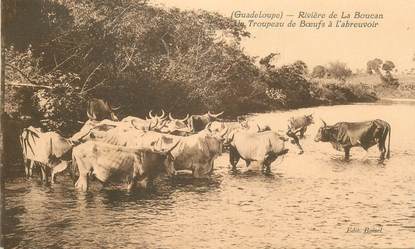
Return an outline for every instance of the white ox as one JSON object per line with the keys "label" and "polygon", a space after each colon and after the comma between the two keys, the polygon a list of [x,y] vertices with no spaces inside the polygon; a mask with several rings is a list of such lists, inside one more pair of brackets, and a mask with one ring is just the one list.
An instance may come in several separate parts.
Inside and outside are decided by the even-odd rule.
{"label": "white ox", "polygon": [[117,182],[127,180],[128,184],[128,190],[130,191],[138,184],[139,187],[146,189],[148,184],[162,171],[165,170],[170,174],[174,174],[174,170],[172,164],[173,161],[170,152],[178,144],[176,143],[167,150],[157,150],[153,147],[139,147],[137,146],[131,147],[115,145],[100,141],[89,141],[79,145],[73,149],[72,158],[73,163],[78,167],[79,173],[79,177],[75,185],[77,189],[84,191],[88,191],[88,179],[89,175],[93,175],[99,180],[104,183],[109,182]]}
{"label": "white ox", "polygon": [[51,177],[51,182],[54,183],[55,178],[55,174],[64,171],[70,162],[70,155],[73,145],[72,141],[63,137],[55,132],[42,132],[38,129],[31,126],[24,129],[20,137],[20,140],[22,148],[26,176],[31,177],[33,167],[36,162],[41,164],[42,180],[48,182],[46,167],[52,168]]}

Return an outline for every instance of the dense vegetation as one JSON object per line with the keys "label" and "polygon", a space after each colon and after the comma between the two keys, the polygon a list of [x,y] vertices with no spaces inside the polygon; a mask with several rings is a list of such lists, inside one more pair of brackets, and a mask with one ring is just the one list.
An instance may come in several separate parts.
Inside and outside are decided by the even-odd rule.
{"label": "dense vegetation", "polygon": [[[115,106],[121,106],[119,116],[130,115],[142,116],[150,109],[163,109],[174,113],[178,116],[187,113],[202,113],[210,110],[216,112],[223,110],[228,117],[250,112],[258,112],[280,108],[293,108],[323,104],[335,104],[356,101],[371,101],[377,98],[363,85],[353,86],[336,82],[322,84],[309,79],[307,64],[301,61],[277,67],[271,62],[275,54],[260,58],[248,56],[241,46],[242,39],[249,39],[250,35],[242,24],[219,14],[205,11],[188,11],[155,7],[143,0],[99,0],[95,1],[81,0],[64,1],[60,0],[6,0],[3,21],[6,38],[6,66],[7,102],[6,111],[16,116],[29,116],[40,125],[48,129],[57,130],[66,135],[73,133],[80,125],[78,121],[86,120],[84,106],[87,99],[91,97],[105,98]],[[335,78],[342,79],[349,76],[349,71],[337,71],[343,64],[334,63],[329,70]]]}

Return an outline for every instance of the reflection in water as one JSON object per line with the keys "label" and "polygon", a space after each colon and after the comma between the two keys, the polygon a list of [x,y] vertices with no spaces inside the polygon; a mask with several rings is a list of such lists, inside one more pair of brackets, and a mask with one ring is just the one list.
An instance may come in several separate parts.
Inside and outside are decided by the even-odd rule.
{"label": "reflection in water", "polygon": [[[214,175],[208,179],[194,179],[187,177],[157,180],[153,191],[128,193],[124,188],[103,188],[97,183],[93,183],[89,193],[77,193],[68,175],[59,177],[59,183],[51,187],[42,186],[37,177],[28,182],[20,177],[6,181],[6,212],[4,226],[6,248],[231,248],[298,247],[302,248],[323,247],[412,247],[415,230],[415,199],[413,195],[415,148],[415,136],[413,132],[415,111],[414,105],[403,103],[389,103],[310,108],[287,112],[260,114],[253,117],[276,130],[286,128],[286,121],[290,116],[314,112],[316,124],[310,127],[303,142],[305,152],[302,156],[291,152],[282,159],[272,164],[273,175],[264,176],[254,163],[247,169],[242,161],[235,173],[229,169],[227,153],[216,160]],[[352,149],[350,162],[344,162],[342,153],[334,150],[329,143],[315,143],[313,139],[319,125],[318,118],[323,118],[329,125],[341,121],[360,121],[380,118],[388,121],[392,127],[391,147],[392,157],[382,165],[377,164],[378,152],[376,147],[370,148],[368,156],[361,148]],[[364,233],[365,229],[382,226],[382,232]]]}

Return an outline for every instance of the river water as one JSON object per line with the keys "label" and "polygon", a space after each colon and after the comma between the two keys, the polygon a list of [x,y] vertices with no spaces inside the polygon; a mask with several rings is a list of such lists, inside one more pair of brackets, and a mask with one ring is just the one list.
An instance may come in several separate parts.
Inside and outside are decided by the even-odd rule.
{"label": "river water", "polygon": [[[6,212],[3,230],[6,248],[374,248],[394,248],[415,247],[415,102],[384,102],[380,103],[308,108],[285,112],[278,112],[254,115],[250,118],[269,125],[274,129],[285,129],[290,116],[314,112],[316,123],[310,127],[302,143],[305,151],[302,156],[290,151],[284,158],[272,163],[273,176],[263,176],[256,165],[252,165],[247,169],[242,161],[238,166],[240,171],[235,174],[230,173],[227,153],[216,159],[213,177],[205,180],[181,179],[158,179],[154,190],[148,193],[129,194],[121,188],[102,188],[96,183],[86,195],[76,192],[68,176],[58,176],[58,183],[52,187],[42,186],[38,176],[29,181],[19,177],[7,180],[5,195]],[[392,125],[391,158],[382,165],[377,164],[378,151],[376,147],[371,148],[366,161],[364,150],[357,148],[352,149],[350,162],[343,162],[341,152],[337,152],[328,143],[315,143],[313,139],[319,126],[318,118],[322,118],[329,124],[341,121],[359,121],[382,118]]]}

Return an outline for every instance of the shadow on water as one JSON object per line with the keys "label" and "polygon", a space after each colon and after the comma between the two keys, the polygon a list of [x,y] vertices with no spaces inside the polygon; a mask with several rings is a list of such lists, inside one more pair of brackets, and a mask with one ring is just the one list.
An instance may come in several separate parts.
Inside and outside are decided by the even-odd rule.
{"label": "shadow on water", "polygon": [[181,176],[173,177],[169,179],[169,188],[175,189],[176,191],[189,192],[203,193],[219,189],[223,179],[222,175],[214,174],[209,177],[203,178],[194,178],[191,176]]}

